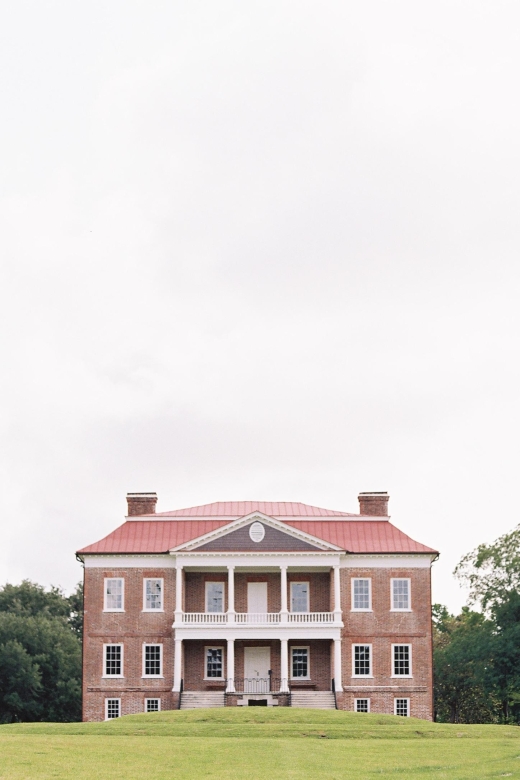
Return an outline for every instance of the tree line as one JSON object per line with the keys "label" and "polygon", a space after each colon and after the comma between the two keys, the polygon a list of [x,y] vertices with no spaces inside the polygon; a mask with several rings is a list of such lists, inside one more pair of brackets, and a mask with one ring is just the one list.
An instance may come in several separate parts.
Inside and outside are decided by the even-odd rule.
{"label": "tree line", "polygon": [[[469,588],[469,602],[456,617],[441,605],[433,604],[434,679],[435,719],[442,722],[463,723],[520,723],[520,526],[491,544],[483,544],[462,558],[454,573]],[[81,654],[83,623],[83,596],[81,583],[69,597],[58,587],[48,589],[26,580],[19,585],[6,585],[0,588],[0,723],[19,721],[76,721],[81,719]]]}

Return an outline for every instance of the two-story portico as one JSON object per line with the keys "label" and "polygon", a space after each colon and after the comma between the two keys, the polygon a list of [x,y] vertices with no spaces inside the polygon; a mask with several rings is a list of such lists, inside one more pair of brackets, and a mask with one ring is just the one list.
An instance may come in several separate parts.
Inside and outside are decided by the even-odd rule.
{"label": "two-story portico", "polygon": [[361,516],[292,503],[230,502],[155,514],[155,494],[130,494],[127,522],[103,540],[78,552],[85,566],[84,719],[95,720],[136,711],[195,706],[254,705],[331,706],[431,717],[431,677],[430,564],[436,552],[411,540],[391,524],[386,514],[387,494],[361,494]]}

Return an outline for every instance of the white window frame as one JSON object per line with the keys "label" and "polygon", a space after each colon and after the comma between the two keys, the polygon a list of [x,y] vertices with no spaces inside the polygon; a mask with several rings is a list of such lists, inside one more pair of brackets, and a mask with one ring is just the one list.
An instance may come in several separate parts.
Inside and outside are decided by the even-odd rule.
{"label": "white window frame", "polygon": [[[143,579],[143,607],[142,611],[144,612],[159,613],[164,612],[164,578],[158,577],[148,577]],[[154,608],[150,608],[146,606],[147,602],[147,593],[146,586],[148,581],[159,581],[161,584],[161,607],[158,609]]]}
{"label": "white window frame", "polygon": [[[390,612],[412,612],[411,585],[411,578],[401,577],[391,578],[390,599]],[[400,581],[408,581],[408,602],[409,606],[406,608],[400,608],[394,607],[394,583]]]}
{"label": "white window frame", "polygon": [[[206,681],[221,681],[225,680],[225,660],[224,646],[220,645],[213,645],[209,646],[204,646],[204,675],[203,679]],[[221,677],[207,677],[207,650],[222,650],[222,673]]]}
{"label": "white window frame", "polygon": [[[121,717],[122,710],[121,709],[121,698],[117,697],[108,697],[106,698],[105,699],[105,721],[116,719]],[[119,713],[117,717],[117,718],[109,718],[108,715],[108,702],[111,701],[117,701],[119,706]]]}
{"label": "white window frame", "polygon": [[[125,612],[125,577],[104,577],[104,605],[103,612]],[[121,593],[122,601],[122,608],[109,608],[107,605],[107,582],[113,580],[120,580],[122,583]]]}
{"label": "white window frame", "polygon": [[[147,642],[142,644],[142,679],[164,679],[163,668],[163,644],[159,643]],[[146,664],[146,648],[149,647],[157,647],[157,645],[160,649],[160,674],[145,674]]]}
{"label": "white window frame", "polygon": [[[408,679],[413,677],[412,660],[412,644],[404,642],[402,643],[396,643],[391,645],[392,651],[391,657],[392,671],[391,677],[399,679]],[[409,674],[395,674],[395,647],[409,647]]]}
{"label": "white window frame", "polygon": [[[145,698],[144,703],[144,711],[145,713],[152,712],[160,712],[161,710],[161,698],[159,697],[152,697],[148,698]],[[158,703],[158,709],[149,711],[148,708],[148,702],[151,701],[157,701]]]}
{"label": "white window frame", "polygon": [[[361,697],[359,698],[355,698],[354,701],[354,710],[355,712],[359,712],[357,709],[357,705],[358,701],[366,701],[367,703],[367,712],[370,713],[371,709],[371,702],[370,698],[365,697]],[[361,712],[361,714],[365,714],[367,713]]]}
{"label": "white window frame", "polygon": [[402,717],[410,717],[410,698],[404,697],[398,697],[394,698],[394,715],[397,715],[397,701],[406,701],[407,703],[407,715],[405,716],[399,715]]}
{"label": "white window frame", "polygon": [[[124,644],[119,642],[109,642],[103,644],[103,672],[102,679],[120,679],[124,678]],[[121,674],[106,674],[106,665],[107,661],[106,656],[108,647],[120,646],[121,650]]]}
{"label": "white window frame", "polygon": [[[308,614],[310,611],[310,581],[297,580],[299,581],[290,581],[290,610],[292,614]],[[293,612],[293,585],[307,585],[307,609],[303,611]]]}
{"label": "white window frame", "polygon": [[[226,585],[225,581],[215,580],[205,581],[205,614],[225,614],[226,610]],[[222,591],[222,612],[209,613],[208,608],[208,594],[209,586],[215,584],[222,585],[223,590]]]}
{"label": "white window frame", "polygon": [[[356,612],[372,612],[372,579],[368,577],[355,577],[351,579],[351,611]],[[369,608],[363,608],[355,607],[354,592],[354,582],[361,580],[368,581],[369,585]]]}
{"label": "white window frame", "polygon": [[[371,643],[352,643],[352,677],[359,679],[373,679],[373,648]],[[369,675],[355,674],[355,647],[369,647]]]}
{"label": "white window frame", "polygon": [[[290,680],[305,681],[311,680],[310,667],[310,646],[291,645],[289,649],[290,659],[289,658],[290,666]],[[293,676],[293,650],[307,650],[307,676]]]}

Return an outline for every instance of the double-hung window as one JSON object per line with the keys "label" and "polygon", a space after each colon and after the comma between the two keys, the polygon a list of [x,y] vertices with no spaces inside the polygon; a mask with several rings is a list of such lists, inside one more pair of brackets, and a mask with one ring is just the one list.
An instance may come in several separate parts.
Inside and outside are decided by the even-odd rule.
{"label": "double-hung window", "polygon": [[159,712],[161,709],[161,698],[145,698],[145,712]]}
{"label": "double-hung window", "polygon": [[395,698],[394,701],[394,714],[399,716],[410,717],[410,698]]}
{"label": "double-hung window", "polygon": [[372,677],[372,667],[371,652],[372,648],[370,644],[354,644],[352,647],[352,660],[353,662],[352,677]]}
{"label": "double-hung window", "polygon": [[205,647],[205,679],[223,679],[223,647]]}
{"label": "double-hung window", "polygon": [[120,612],[124,611],[124,578],[104,578],[104,611],[115,612]]}
{"label": "double-hung window", "polygon": [[356,698],[354,701],[354,711],[362,713],[370,713],[370,698]]}
{"label": "double-hung window", "polygon": [[310,679],[309,651],[309,647],[291,647],[291,677],[294,679]]}
{"label": "double-hung window", "polygon": [[105,701],[105,719],[107,720],[121,717],[121,698],[106,698]]}
{"label": "double-hung window", "polygon": [[123,677],[123,644],[104,644],[104,677]]}
{"label": "double-hung window", "polygon": [[352,586],[352,611],[371,611],[372,607],[371,602],[371,580],[368,578],[352,578],[351,582]]}
{"label": "double-hung window", "polygon": [[143,677],[162,677],[162,668],[163,644],[143,644]]}
{"label": "double-hung window", "polygon": [[224,582],[206,582],[206,613],[224,613]]}
{"label": "double-hung window", "polygon": [[144,578],[143,611],[155,612],[164,610],[163,603],[163,578]]}
{"label": "double-hung window", "polygon": [[304,613],[309,612],[309,582],[291,582],[291,612],[295,612]]}
{"label": "double-hung window", "polygon": [[392,645],[393,665],[393,677],[412,677],[412,649],[410,644],[404,644],[402,645]]}
{"label": "double-hung window", "polygon": [[411,611],[411,590],[410,586],[411,582],[409,578],[396,578],[391,580],[391,611]]}

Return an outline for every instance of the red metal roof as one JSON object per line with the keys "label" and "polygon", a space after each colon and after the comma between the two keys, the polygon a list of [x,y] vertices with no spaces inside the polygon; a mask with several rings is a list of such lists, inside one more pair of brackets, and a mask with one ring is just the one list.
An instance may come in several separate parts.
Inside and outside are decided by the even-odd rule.
{"label": "red metal roof", "polygon": [[345,512],[325,509],[298,502],[275,502],[253,501],[243,501],[239,502],[216,502],[199,506],[167,512],[159,513],[155,516],[164,517],[209,517],[213,518],[224,517],[242,517],[256,511],[274,517],[328,517],[332,516],[343,517],[356,516]]}

